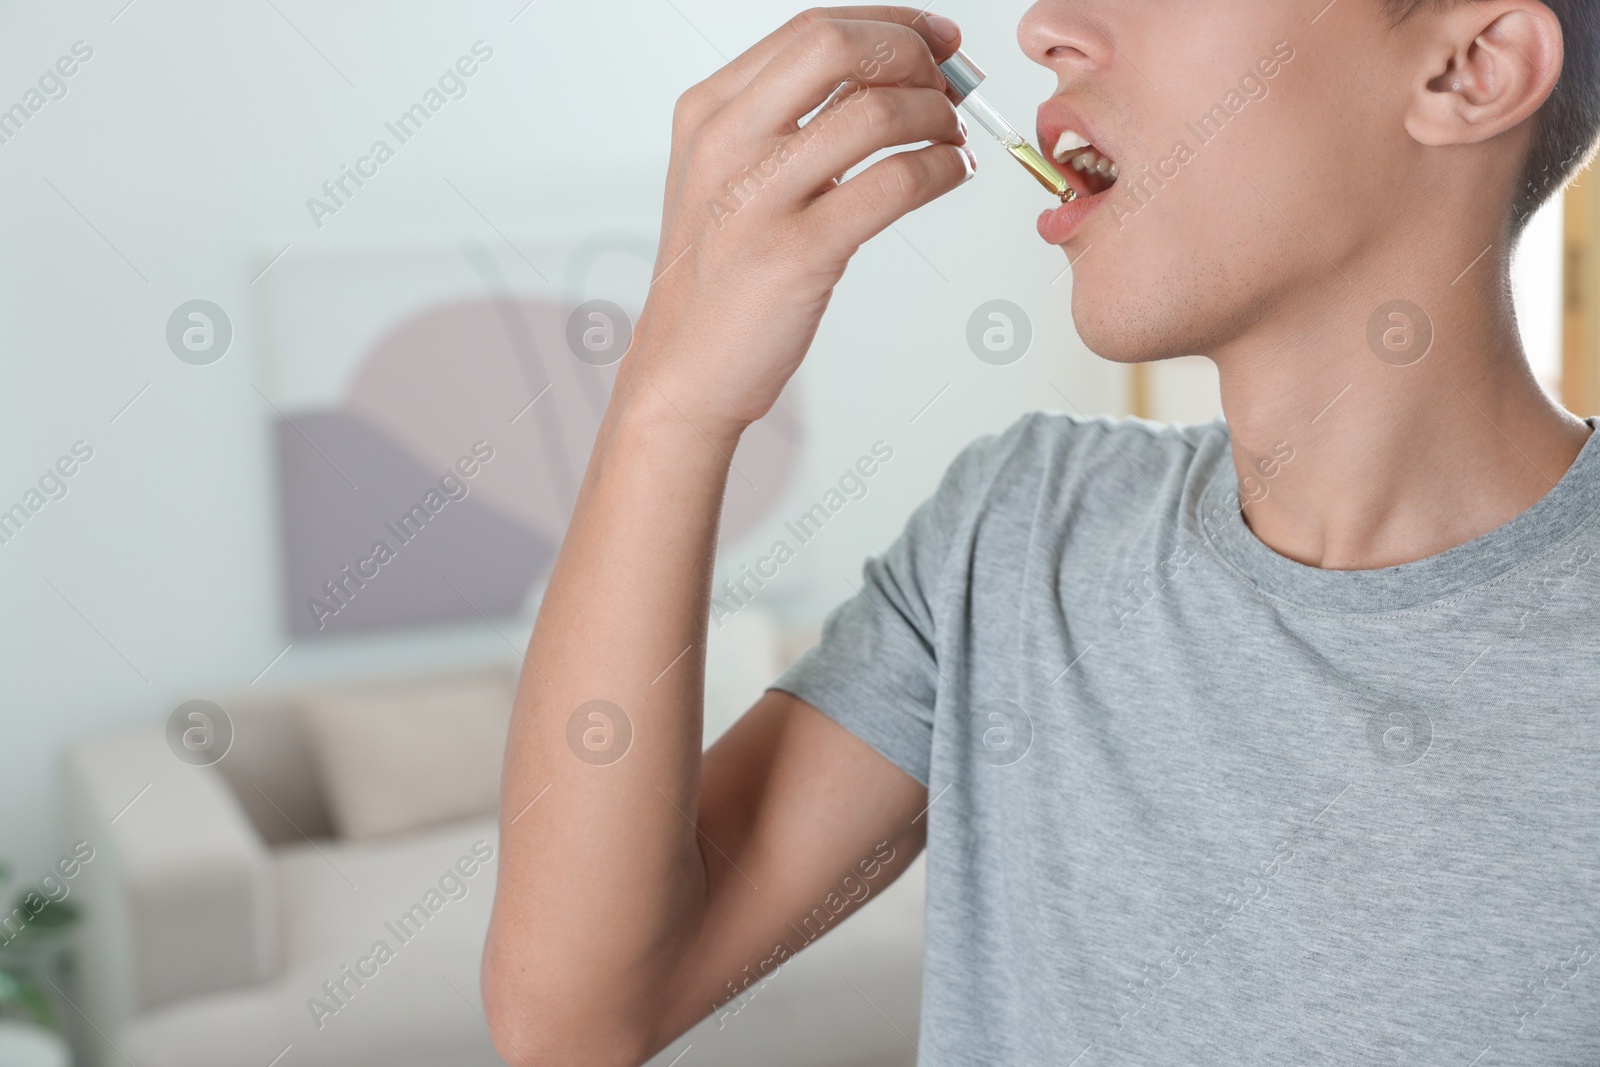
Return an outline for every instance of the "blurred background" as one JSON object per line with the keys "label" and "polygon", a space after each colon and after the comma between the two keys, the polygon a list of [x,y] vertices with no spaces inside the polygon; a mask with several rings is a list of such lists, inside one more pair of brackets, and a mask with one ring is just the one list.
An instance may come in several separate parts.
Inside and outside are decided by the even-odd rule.
{"label": "blurred background", "polygon": [[[0,923],[0,1065],[496,1064],[480,1008],[476,966],[495,876],[495,780],[510,689],[613,375],[651,276],[674,99],[798,10],[769,0],[459,0],[455,3],[141,0],[45,5],[4,0],[0,24],[0,182],[7,217],[0,249],[5,380],[0,401],[0,595],[6,740],[0,746],[0,857],[8,874]],[[1134,371],[1098,361],[1073,334],[1065,259],[1033,234],[1041,192],[992,142],[977,142],[980,178],[865,247],[845,278],[808,360],[776,409],[741,446],[725,519],[708,677],[708,742],[809,642],[868,554],[887,546],[961,445],[1036,408],[1192,421],[1218,414],[1214,374],[1198,359]],[[820,945],[740,996],[660,1056],[658,1063],[908,1064],[914,1062],[921,920],[920,866]],[[1517,294],[1528,348],[1545,385],[1587,415],[1597,407],[1589,256],[1596,212],[1582,188],[1537,219],[1518,262]],[[1025,129],[1054,80],[1020,58],[1013,35],[1022,5],[942,4],[992,77],[984,96]],[[802,542],[787,525],[820,504],[829,519]],[[871,479],[840,480],[867,455],[883,460]],[[763,561],[780,539],[795,551],[776,573]]]}

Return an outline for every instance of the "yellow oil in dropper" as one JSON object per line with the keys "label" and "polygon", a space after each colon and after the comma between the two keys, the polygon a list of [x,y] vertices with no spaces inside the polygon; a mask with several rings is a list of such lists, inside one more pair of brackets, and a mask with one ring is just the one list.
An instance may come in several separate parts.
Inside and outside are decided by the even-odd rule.
{"label": "yellow oil in dropper", "polygon": [[1066,204],[1077,198],[1077,194],[1050,161],[975,91],[987,76],[964,52],[958,51],[940,66],[961,106],[1044,186]]}
{"label": "yellow oil in dropper", "polygon": [[1025,140],[1019,144],[1007,146],[1008,152],[1033,174],[1038,181],[1064,202],[1070,202],[1076,199],[1076,191],[1069,186],[1065,179],[1047,159],[1030,143]]}

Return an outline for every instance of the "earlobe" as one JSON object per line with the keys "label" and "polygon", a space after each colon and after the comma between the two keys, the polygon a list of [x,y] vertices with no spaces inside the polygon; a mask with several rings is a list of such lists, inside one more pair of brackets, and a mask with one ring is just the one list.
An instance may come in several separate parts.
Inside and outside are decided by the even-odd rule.
{"label": "earlobe", "polygon": [[1480,143],[1512,129],[1538,112],[1556,85],[1564,58],[1561,25],[1553,11],[1539,0],[1502,0],[1463,4],[1437,16],[1434,39],[1441,46],[1435,54],[1436,69],[1426,72],[1426,82],[1418,90],[1405,120],[1408,133],[1420,143],[1433,146]]}

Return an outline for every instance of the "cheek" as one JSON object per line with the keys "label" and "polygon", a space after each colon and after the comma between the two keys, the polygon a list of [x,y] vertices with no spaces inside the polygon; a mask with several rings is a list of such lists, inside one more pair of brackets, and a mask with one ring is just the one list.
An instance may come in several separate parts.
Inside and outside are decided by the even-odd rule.
{"label": "cheek", "polygon": [[1286,245],[1278,259],[1299,265],[1301,274],[1326,273],[1342,283],[1334,267],[1353,278],[1362,250],[1402,231],[1407,210],[1395,193],[1395,162],[1405,158],[1410,139],[1403,122],[1404,85],[1386,83],[1383,57],[1374,49],[1369,71],[1353,79],[1344,61],[1347,50],[1304,46],[1269,84],[1270,96],[1250,105],[1234,155],[1255,189],[1243,186],[1263,216],[1257,230],[1264,238],[1282,238]]}

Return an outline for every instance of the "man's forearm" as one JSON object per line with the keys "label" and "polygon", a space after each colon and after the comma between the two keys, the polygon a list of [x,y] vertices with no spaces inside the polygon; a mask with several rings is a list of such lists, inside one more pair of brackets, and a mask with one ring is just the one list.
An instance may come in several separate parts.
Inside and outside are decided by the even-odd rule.
{"label": "man's forearm", "polygon": [[487,995],[515,997],[513,1011],[536,1010],[543,1033],[555,1023],[581,1028],[586,1015],[611,1027],[634,1006],[644,1006],[698,924],[707,886],[694,824],[701,760],[704,643],[717,524],[735,441],[706,437],[649,384],[607,415],[533,634],[510,737],[502,802],[502,862],[492,945],[521,945],[516,960],[492,952],[486,961]]}

